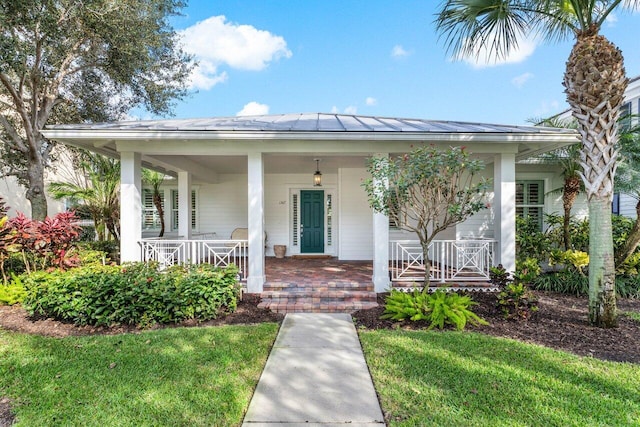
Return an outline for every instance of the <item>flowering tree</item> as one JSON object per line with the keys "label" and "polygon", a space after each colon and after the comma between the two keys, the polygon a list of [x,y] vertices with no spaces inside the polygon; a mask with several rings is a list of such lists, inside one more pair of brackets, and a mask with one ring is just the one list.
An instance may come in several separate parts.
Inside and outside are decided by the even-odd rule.
{"label": "flowering tree", "polygon": [[484,179],[474,179],[484,167],[483,161],[471,160],[464,147],[456,147],[443,151],[430,146],[416,148],[411,152],[395,158],[373,157],[368,160],[367,167],[371,177],[362,184],[368,196],[370,206],[377,212],[384,213],[400,228],[417,234],[422,248],[425,268],[423,293],[428,289],[431,264],[428,253],[429,245],[438,233],[463,221],[473,214],[486,207],[485,198],[488,182]]}

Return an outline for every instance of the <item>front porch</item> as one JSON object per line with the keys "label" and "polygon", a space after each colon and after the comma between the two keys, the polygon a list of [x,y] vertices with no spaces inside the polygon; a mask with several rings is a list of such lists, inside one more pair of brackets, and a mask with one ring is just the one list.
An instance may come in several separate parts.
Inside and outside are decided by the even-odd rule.
{"label": "front porch", "polygon": [[[374,261],[345,261],[329,256],[293,256],[284,258],[264,257],[265,281],[261,295],[262,301],[260,306],[276,312],[348,312],[377,306],[377,295],[374,288]],[[494,240],[466,240],[462,241],[434,241],[429,255],[432,261],[430,290],[441,289],[480,291],[496,290],[489,284],[489,269],[493,264]],[[157,261],[164,267],[175,264],[192,263],[207,263],[219,266],[234,264],[240,269],[239,276],[246,290],[246,278],[248,262],[246,240],[158,239],[143,239],[142,244],[142,257],[144,261]],[[414,289],[423,280],[424,268],[421,248],[417,241],[389,241],[389,261],[388,268],[389,282],[392,288],[407,291]]]}

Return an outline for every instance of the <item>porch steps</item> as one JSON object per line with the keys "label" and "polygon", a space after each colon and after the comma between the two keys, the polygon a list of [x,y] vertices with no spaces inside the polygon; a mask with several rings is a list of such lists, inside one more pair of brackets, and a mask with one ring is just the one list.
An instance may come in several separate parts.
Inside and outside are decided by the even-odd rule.
{"label": "porch steps", "polygon": [[331,281],[297,283],[281,282],[270,282],[266,283],[258,306],[279,313],[306,312],[311,313],[350,313],[357,310],[376,307],[377,296],[371,283],[361,283],[350,281],[337,280]]}

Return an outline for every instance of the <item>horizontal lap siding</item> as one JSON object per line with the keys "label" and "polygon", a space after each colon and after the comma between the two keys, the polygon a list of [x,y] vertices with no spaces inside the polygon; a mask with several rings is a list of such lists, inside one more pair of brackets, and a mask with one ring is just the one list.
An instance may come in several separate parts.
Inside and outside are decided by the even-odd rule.
{"label": "horizontal lap siding", "polygon": [[247,200],[247,177],[243,174],[219,174],[217,184],[200,185],[198,189],[199,203],[199,229],[200,233],[215,232],[218,239],[229,239],[233,230],[237,228],[246,228],[248,219]]}
{"label": "horizontal lap siding", "polygon": [[371,260],[373,256],[373,216],[372,211],[368,204],[367,196],[361,185],[362,181],[367,177],[366,169],[341,169],[339,175],[339,193],[340,205],[339,228],[340,232],[339,236],[340,260]]}

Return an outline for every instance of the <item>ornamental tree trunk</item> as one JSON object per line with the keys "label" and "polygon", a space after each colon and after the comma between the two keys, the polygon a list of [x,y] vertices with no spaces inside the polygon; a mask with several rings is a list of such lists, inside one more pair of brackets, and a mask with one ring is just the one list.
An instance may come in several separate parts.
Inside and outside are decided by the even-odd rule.
{"label": "ornamental tree trunk", "polygon": [[44,179],[44,167],[42,157],[32,144],[29,144],[29,159],[26,172],[28,187],[26,193],[26,198],[30,201],[31,207],[31,216],[33,220],[43,221],[47,216],[47,203]]}
{"label": "ornamental tree trunk", "polygon": [[625,74],[622,53],[602,35],[597,34],[598,28],[594,27],[576,35],[577,40],[568,59],[563,83],[572,112],[578,123],[578,129],[582,142],[582,149],[580,162],[583,170],[581,177],[584,183],[589,207],[590,224],[589,247],[590,262],[589,271],[589,319],[593,325],[601,327],[616,327],[615,274],[610,205],[613,197],[613,181],[616,167],[617,151],[615,147],[617,140],[617,121],[628,81]]}

